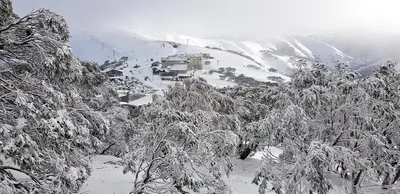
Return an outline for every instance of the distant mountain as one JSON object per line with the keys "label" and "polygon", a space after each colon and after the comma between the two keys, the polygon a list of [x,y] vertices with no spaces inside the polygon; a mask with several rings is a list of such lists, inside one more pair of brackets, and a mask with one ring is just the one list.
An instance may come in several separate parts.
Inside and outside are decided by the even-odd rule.
{"label": "distant mountain", "polygon": [[[147,36],[124,31],[116,31],[92,35],[83,32],[73,31],[71,39],[72,52],[77,57],[86,60],[91,60],[97,62],[101,67],[108,59],[107,63],[117,61],[123,57],[127,58],[126,63],[116,67],[116,69],[122,71],[125,76],[134,77],[148,86],[157,89],[164,89],[168,86],[175,83],[171,82],[162,81],[160,77],[153,74],[151,64],[156,61],[160,61],[161,57],[173,55],[200,53],[209,53],[213,58],[207,60],[207,66],[205,63],[203,71],[197,71],[194,76],[204,78],[211,84],[217,87],[221,87],[238,84],[232,77],[226,76],[226,71],[221,69],[229,68],[234,70],[234,75],[240,79],[248,81],[252,83],[252,79],[259,82],[275,82],[278,80],[288,80],[288,77],[277,72],[270,71],[271,66],[264,63],[260,57],[254,58],[247,56],[250,50],[244,54],[236,50],[223,50],[219,48],[211,41],[204,39],[199,39],[191,38],[192,41],[197,41],[196,44],[183,45],[183,38],[190,38],[183,36],[178,39],[167,38],[163,39],[150,38]],[[252,53],[259,53],[258,49],[254,49]],[[213,49],[207,45],[213,46]],[[248,45],[247,48],[252,48]]]}
{"label": "distant mountain", "polygon": [[[394,37],[378,40],[372,36],[368,37],[356,36],[359,34],[349,35],[329,34],[306,36],[294,35],[271,38],[263,41],[229,40],[218,38],[198,38],[179,34],[131,32],[123,31],[114,31],[93,35],[82,32],[73,31],[71,41],[74,55],[82,59],[96,61],[101,65],[107,60],[112,61],[117,60],[124,56],[128,57],[131,65],[139,65],[148,64],[152,60],[158,60],[162,57],[173,54],[202,52],[210,53],[216,57],[209,69],[217,69],[221,67],[233,67],[241,71],[246,76],[262,81],[269,81],[266,77],[275,75],[270,75],[269,68],[276,69],[281,77],[292,69],[299,59],[304,59],[310,62],[319,61],[331,66],[340,62],[348,64],[351,69],[359,71],[364,74],[370,73],[375,66],[389,60],[396,60],[400,59],[397,52],[400,47],[400,38]],[[136,77],[142,77],[142,82],[150,73],[136,73]],[[172,48],[171,42],[179,44],[179,48]]]}
{"label": "distant mountain", "polygon": [[318,60],[331,66],[341,62],[357,66],[363,63],[363,61],[349,55],[338,48],[328,43],[310,36],[302,36],[298,35],[294,36],[285,36],[276,38],[272,38],[265,41],[246,41],[218,39],[208,39],[198,38],[177,34],[164,34],[160,33],[146,34],[138,32],[140,35],[149,39],[171,41],[179,43],[202,47],[207,47],[216,48],[229,51],[235,51],[251,58],[265,66],[273,67],[284,74],[288,69],[293,68],[293,64],[300,59],[306,59],[312,61]]}
{"label": "distant mountain", "polygon": [[312,37],[316,39],[327,43],[334,46],[347,54],[360,61],[358,66],[351,67],[356,70],[365,75],[371,73],[375,66],[385,63],[390,60],[390,61],[399,62],[400,60],[400,36],[393,34],[377,34],[365,32],[348,32],[344,33],[337,33],[327,34],[313,35]]}

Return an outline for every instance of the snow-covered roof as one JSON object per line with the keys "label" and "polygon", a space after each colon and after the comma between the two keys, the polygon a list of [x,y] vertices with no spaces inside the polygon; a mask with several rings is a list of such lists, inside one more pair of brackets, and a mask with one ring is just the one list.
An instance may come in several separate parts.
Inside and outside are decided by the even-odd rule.
{"label": "snow-covered roof", "polygon": [[186,73],[184,74],[179,74],[176,76],[181,77],[189,77],[194,76],[190,73]]}
{"label": "snow-covered roof", "polygon": [[179,64],[171,66],[170,70],[173,71],[183,71],[188,69],[188,65],[186,64]]}
{"label": "snow-covered roof", "polygon": [[173,76],[162,76],[162,79],[173,79],[175,77]]}

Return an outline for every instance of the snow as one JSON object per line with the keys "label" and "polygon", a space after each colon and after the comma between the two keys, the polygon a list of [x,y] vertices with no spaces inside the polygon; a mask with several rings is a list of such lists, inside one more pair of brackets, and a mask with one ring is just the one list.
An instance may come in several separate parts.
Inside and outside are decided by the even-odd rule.
{"label": "snow", "polygon": [[128,103],[122,102],[119,103],[121,104],[126,104],[136,106],[146,105],[147,104],[152,103],[153,97],[152,99],[152,94],[148,94],[143,97],[136,100],[132,101]]}
{"label": "snow", "polygon": [[297,55],[303,57],[308,57],[304,54],[297,48],[291,43],[288,41],[281,38],[280,41],[286,43],[289,47],[293,48],[296,54]]}
{"label": "snow", "polygon": [[[126,174],[122,174],[123,167],[118,165],[107,163],[109,162],[118,163],[121,159],[111,156],[98,155],[93,158],[92,167],[92,172],[90,177],[81,188],[79,193],[84,194],[127,194],[132,190],[133,186],[134,175],[130,173]],[[252,183],[260,163],[260,159],[264,154],[264,152],[257,152],[255,155],[244,160],[240,160],[235,157],[231,159],[234,166],[232,171],[229,176],[224,178],[226,182],[232,190],[232,194],[258,194],[258,186]],[[391,194],[400,192],[400,188],[396,187],[391,189],[385,190],[380,189],[380,184],[375,184],[367,183],[362,186],[362,190],[364,194]],[[332,177],[332,182],[336,185],[336,189],[329,192],[331,194],[342,194],[345,192],[337,187],[343,185],[339,180],[335,180],[335,177]],[[277,155],[281,152],[279,149],[270,147],[272,155]],[[266,194],[276,194],[271,191],[267,191]],[[200,193],[204,194],[205,192]]]}
{"label": "snow", "polygon": [[188,69],[188,65],[186,64],[182,64],[178,65],[174,65],[169,69],[172,71],[184,71]]}
{"label": "snow", "polygon": [[335,65],[338,61],[342,62],[346,62],[350,60],[353,60],[353,58],[347,55],[346,55],[338,49],[330,45],[315,39],[308,37],[301,37],[299,36],[295,38],[300,42],[300,43],[306,47],[312,52],[314,57],[330,65]]}
{"label": "snow", "polygon": [[146,32],[139,32],[140,35],[147,38],[161,41],[161,40],[177,42],[178,43],[198,47],[204,47],[206,46],[220,48],[226,50],[231,50],[241,52],[246,55],[251,57],[262,64],[263,60],[260,51],[265,50],[277,49],[273,44],[265,42],[262,44],[257,42],[247,41],[238,41],[219,39],[208,39],[192,37],[184,35],[174,34],[152,33]]}
{"label": "snow", "polygon": [[[83,186],[80,191],[80,193],[89,194],[127,194],[132,190],[134,177],[133,174],[122,174],[123,167],[121,166],[110,164],[104,164],[107,162],[117,162],[121,159],[111,156],[105,156],[99,155],[94,157],[92,165],[93,171],[91,176],[87,182]],[[236,158],[232,158],[232,162],[234,166],[233,172],[230,174],[229,178],[225,178],[225,180],[232,190],[234,194],[254,193],[254,194],[258,193],[258,186],[251,183],[255,175],[255,171],[258,167],[260,160],[253,157],[251,157],[245,160],[241,160]],[[267,194],[273,194],[272,192]]]}
{"label": "snow", "polygon": [[188,58],[187,57],[177,56],[172,56],[168,57],[161,57],[161,61],[174,61],[172,62],[176,61],[179,61],[184,62],[188,61]]}
{"label": "snow", "polygon": [[[151,64],[155,61],[161,61],[161,58],[176,55],[176,59],[183,60],[177,53],[186,54],[191,54],[208,53],[215,59],[205,59],[212,64],[203,66],[205,70],[217,70],[221,67],[229,67],[236,68],[236,75],[243,74],[248,77],[252,77],[259,81],[268,81],[267,76],[279,76],[288,81],[289,78],[278,73],[271,73],[267,71],[271,66],[267,65],[263,65],[259,71],[246,66],[250,65],[259,66],[258,64],[248,59],[238,55],[224,51],[205,48],[204,45],[216,46],[216,40],[197,39],[193,38],[189,40],[189,44],[196,44],[190,45],[181,44],[177,48],[173,48],[171,44],[159,40],[164,38],[159,37],[156,39],[149,39],[150,36],[136,34],[131,32],[124,31],[118,32],[109,32],[95,36],[76,32],[73,36],[74,41],[73,48],[74,55],[82,59],[96,59],[99,64],[103,64],[103,59],[109,59],[102,57],[95,57],[97,51],[99,56],[106,54],[113,55],[118,59],[123,56],[128,56],[127,66],[116,68],[123,72],[123,76],[134,77],[147,86],[159,90],[166,89],[168,85],[172,85],[176,82],[167,81],[163,81],[159,75],[153,75]],[[226,41],[231,49],[240,49],[246,52],[245,54],[254,57],[258,57],[257,61],[262,61],[258,49],[262,48],[260,44],[247,41],[238,42],[230,41]],[[219,87],[223,87],[235,85],[236,84],[230,81],[220,80],[218,76],[205,76],[196,72],[195,77],[201,75],[212,85]],[[175,35],[166,40],[171,40],[181,43],[186,43],[186,36]],[[90,53],[76,52],[74,50],[91,50]],[[102,44],[108,45],[107,49],[102,49]],[[84,40],[80,45],[79,40]],[[141,67],[134,68],[137,64]]]}
{"label": "snow", "polygon": [[220,88],[228,87],[232,87],[238,84],[235,83],[222,80],[219,78],[219,74],[215,73],[211,75],[207,74],[202,74],[197,76],[204,78],[205,79],[206,79],[209,84],[215,87]]}
{"label": "snow", "polygon": [[81,59],[97,62],[101,65],[104,61],[108,60],[112,61],[117,59],[117,58],[113,56],[113,50],[112,46],[108,45],[105,43],[99,40],[93,36],[84,32],[73,30],[71,32],[71,36],[69,44],[73,48],[72,51],[74,56]]}
{"label": "snow", "polygon": [[[231,67],[236,69],[235,75],[243,74],[260,81],[268,81],[267,76],[280,76],[286,80],[290,79],[280,74],[268,72],[268,68],[272,67],[281,69],[292,67],[293,60],[291,56],[275,54],[266,59],[260,54],[260,50],[268,50],[272,52],[277,49],[273,43],[265,42],[223,40],[201,39],[177,34],[169,35],[141,35],[128,32],[114,32],[96,37],[83,33],[76,33],[72,37],[71,44],[73,48],[74,55],[82,59],[91,60],[102,63],[106,60],[118,59],[123,56],[128,56],[127,66],[121,69],[124,75],[136,78],[145,85],[157,89],[154,93],[162,95],[162,90],[166,89],[168,85],[172,85],[177,82],[163,81],[160,76],[152,74],[151,63],[167,56],[179,53],[209,53],[215,59],[206,59],[211,63],[204,66],[204,71],[197,71],[193,76],[205,78],[208,83],[216,87],[228,87],[237,85],[231,81],[221,80],[218,73],[208,74],[208,70],[216,70],[221,67]],[[93,171],[91,176],[82,188],[80,193],[92,194],[127,193],[132,190],[134,178],[132,174],[122,175],[122,166],[104,163],[108,161],[117,162],[121,160],[111,156],[95,156],[92,163]],[[258,152],[246,160],[240,160],[232,157],[234,168],[230,176],[225,179],[235,194],[250,193],[258,193],[258,187],[251,183],[259,166],[260,161],[266,152]],[[314,57],[329,63],[336,63],[336,61],[353,60],[349,56],[329,44],[307,37],[296,37],[289,41],[281,40],[294,50],[301,57]],[[215,47],[240,52],[255,59],[263,64],[260,71],[246,66],[250,65],[260,66],[256,63],[241,56],[223,51],[205,48],[205,46]],[[126,104],[138,106],[152,103],[152,92],[141,98]],[[364,193],[386,193],[390,192],[379,189],[379,185],[363,186]],[[171,45],[160,40],[174,41],[182,44],[175,48]],[[276,148],[270,148],[268,153],[277,156],[281,151]],[[343,191],[336,189],[331,194],[343,193]],[[343,184],[331,178],[335,185]],[[132,68],[137,65],[141,67]],[[266,192],[270,194],[274,192]]]}
{"label": "snow", "polygon": [[92,172],[90,177],[88,181],[81,187],[80,193],[85,194],[127,194],[132,190],[134,177],[133,174],[122,174],[123,167],[116,165],[108,164],[104,164],[109,161],[113,162],[117,162],[121,160],[117,158],[112,156],[106,156],[98,155],[93,158],[92,168]]}
{"label": "snow", "polygon": [[[0,161],[3,161],[4,165],[3,163],[4,166],[8,166],[12,167],[17,168],[19,169],[20,167],[14,164],[14,162],[10,159],[5,159],[5,155],[4,154],[0,154]],[[13,171],[12,172],[13,176],[18,180],[30,180],[30,177],[27,175],[19,172]]]}
{"label": "snow", "polygon": [[190,74],[188,71],[187,73],[183,73],[176,75],[179,77],[191,77],[192,75],[191,71]]}
{"label": "snow", "polygon": [[[280,76],[287,81],[289,78],[280,74],[276,73],[272,73],[268,72],[269,66],[263,66],[261,70],[257,70],[252,68],[246,67],[250,64],[255,66],[259,66],[258,64],[246,58],[242,57],[238,55],[223,51],[204,48],[202,47],[190,46],[186,45],[182,45],[176,50],[180,51],[184,51],[190,53],[211,53],[209,54],[215,58],[213,59],[207,59],[212,63],[209,65],[205,65],[202,67],[206,70],[217,70],[221,67],[227,68],[225,67],[231,67],[236,69],[235,74],[237,75],[244,74],[245,76],[252,77],[259,81],[270,81],[266,78],[269,76]],[[209,80],[211,85],[214,80]]]}
{"label": "snow", "polygon": [[312,51],[306,47],[301,43],[297,40],[295,39],[293,39],[296,45],[298,46],[304,51],[309,55],[307,56],[314,58]]}
{"label": "snow", "polygon": [[265,150],[267,151],[263,152],[256,152],[252,158],[253,158],[261,160],[265,154],[270,155],[274,157],[278,157],[282,152],[282,150],[278,148],[274,147],[266,147]]}
{"label": "snow", "polygon": [[[74,55],[83,59],[95,59],[98,63],[102,64],[104,59],[114,58],[118,59],[122,56],[128,56],[127,66],[120,69],[127,77],[135,77],[145,85],[158,90],[165,89],[167,85],[174,84],[161,80],[160,76],[152,74],[151,63],[164,59],[171,60],[186,60],[180,55],[190,55],[198,53],[208,53],[215,59],[205,59],[212,64],[203,66],[205,70],[216,70],[221,67],[231,67],[236,69],[236,75],[243,74],[248,77],[252,77],[259,81],[271,81],[266,77],[273,76],[277,76],[282,77],[285,81],[291,79],[278,73],[271,73],[267,70],[272,67],[276,69],[280,72],[287,72],[288,69],[293,67],[296,57],[316,59],[331,65],[335,64],[339,61],[346,62],[354,60],[336,48],[323,42],[308,37],[300,36],[296,36],[276,39],[273,41],[265,41],[261,42],[251,41],[197,38],[179,34],[153,33],[145,33],[143,32],[135,33],[128,31],[116,31],[100,34],[96,37],[82,33],[75,33],[72,37],[72,44]],[[279,54],[275,45],[279,43],[284,44],[294,49],[295,53],[291,56],[283,54]],[[252,58],[256,61],[262,64],[261,66],[253,61],[239,55],[220,50],[204,48],[207,46],[220,48],[224,50],[232,50],[243,54]],[[217,81],[219,85],[233,85],[228,81],[220,80],[214,76],[202,76],[211,83]],[[178,43],[178,48],[173,48],[171,44],[164,41],[172,41]],[[259,66],[262,70],[255,70],[246,66],[251,65]],[[265,56],[259,51],[264,50],[269,52],[270,56]],[[137,65],[141,67],[138,68],[132,68]],[[104,57],[96,57],[96,55],[102,56]],[[87,52],[80,52],[88,50]]]}
{"label": "snow", "polygon": [[[237,40],[215,39],[209,39],[193,37],[180,34],[176,34],[145,32],[138,32],[141,36],[152,40],[167,41],[172,41],[184,45],[188,45],[196,47],[204,47],[206,46],[219,48],[225,50],[232,50],[243,54],[252,58],[267,68],[272,67],[283,72],[289,67],[291,67],[291,62],[287,63],[289,61],[275,61],[274,57],[293,57],[308,58],[312,60],[318,59],[320,61],[332,65],[337,63],[338,61],[345,62],[359,63],[359,61],[346,54],[339,49],[327,43],[305,36],[300,36],[298,35],[294,36],[276,37],[267,41],[259,41]],[[276,53],[278,43],[280,44],[284,43],[288,47],[294,48],[295,53],[292,55],[288,55]],[[271,57],[265,57],[259,52],[263,50],[270,52]]]}

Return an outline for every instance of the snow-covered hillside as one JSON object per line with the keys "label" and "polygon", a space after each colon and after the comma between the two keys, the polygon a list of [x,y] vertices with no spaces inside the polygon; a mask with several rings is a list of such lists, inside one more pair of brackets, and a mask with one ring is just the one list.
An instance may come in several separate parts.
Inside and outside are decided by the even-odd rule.
{"label": "snow-covered hillside", "polygon": [[[298,35],[277,37],[262,41],[249,41],[199,38],[177,34],[133,32],[129,31],[113,31],[92,35],[88,33],[72,30],[71,45],[75,56],[81,59],[94,61],[101,65],[107,60],[112,61],[117,60],[124,56],[128,57],[127,65],[121,68],[125,76],[135,77],[147,86],[160,90],[165,89],[174,82],[160,80],[160,76],[154,76],[150,65],[154,61],[159,61],[163,57],[175,54],[209,53],[215,59],[209,59],[210,65],[204,65],[204,71],[195,72],[195,77],[203,77],[212,85],[220,87],[235,85],[232,81],[221,80],[220,74],[207,74],[211,70],[217,70],[222,67],[231,67],[236,69],[235,76],[242,75],[253,78],[258,81],[272,81],[267,77],[280,77],[288,81],[289,78],[285,76],[299,59],[305,59],[309,61],[317,60],[332,66],[340,62],[348,64],[355,70],[359,71],[363,74],[368,74],[376,64],[383,62],[387,55],[382,54],[375,49],[363,45],[371,45],[366,43],[355,44],[352,47],[347,39],[334,38],[337,36],[302,36]],[[279,71],[275,73],[270,72],[270,67]],[[169,43],[176,43],[180,46],[175,48]]]}
{"label": "snow-covered hillside", "polygon": [[[85,33],[73,31],[71,43],[74,55],[79,58],[89,60],[93,60],[101,65],[106,60],[116,60],[124,56],[128,57],[127,65],[119,68],[123,72],[125,76],[135,77],[148,86],[157,89],[161,90],[174,83],[169,81],[162,81],[159,76],[154,76],[151,67],[152,61],[160,61],[161,57],[165,57],[170,55],[177,54],[209,53],[214,58],[207,60],[211,63],[204,66],[204,70],[195,72],[195,77],[203,77],[211,84],[218,87],[222,87],[236,84],[231,81],[221,80],[218,74],[209,74],[209,70],[217,70],[222,67],[224,68],[229,67],[236,69],[236,75],[242,74],[247,77],[251,77],[259,81],[271,81],[268,76],[279,77],[288,80],[289,78],[279,73],[268,72],[268,70],[271,66],[258,63],[250,59],[237,54],[215,49],[205,48],[205,44],[212,44],[212,41],[208,41],[200,38],[195,45],[191,44],[188,45],[182,44],[175,48],[167,42],[154,39],[130,32],[123,31],[111,32],[94,35],[89,35]],[[174,39],[174,42],[180,43],[181,41]],[[259,48],[253,49],[255,54]],[[196,41],[193,37],[192,41]]]}
{"label": "snow-covered hillside", "polygon": [[102,63],[107,60],[111,61],[117,59],[117,56],[113,56],[114,50],[115,49],[98,39],[92,35],[84,32],[78,31],[72,31],[71,34],[71,38],[69,43],[70,45],[73,49],[73,53],[75,56],[84,60],[94,61],[95,62]]}
{"label": "snow-covered hillside", "polygon": [[149,39],[169,41],[201,47],[208,47],[221,49],[227,51],[235,51],[251,58],[266,67],[272,67],[279,70],[281,72],[285,72],[288,68],[292,68],[297,59],[303,59],[314,60],[316,59],[329,65],[333,65],[339,62],[358,64],[360,61],[346,54],[339,49],[329,44],[322,41],[305,36],[295,35],[297,36],[286,36],[268,39],[267,41],[250,41],[198,38],[177,34],[149,33],[145,33],[137,32],[141,35]]}

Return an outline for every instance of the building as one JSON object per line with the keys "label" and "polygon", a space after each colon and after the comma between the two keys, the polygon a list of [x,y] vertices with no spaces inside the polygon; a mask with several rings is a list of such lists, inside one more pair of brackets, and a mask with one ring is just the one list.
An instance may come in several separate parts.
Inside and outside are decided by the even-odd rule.
{"label": "building", "polygon": [[193,70],[199,70],[203,69],[203,59],[202,55],[192,55],[189,60],[189,65],[188,69]]}
{"label": "building", "polygon": [[104,73],[106,73],[108,77],[112,77],[123,76],[123,72],[118,70],[112,69],[114,70],[110,70],[108,71]]}
{"label": "building", "polygon": [[202,53],[203,58],[208,59],[212,59],[211,55],[208,53]]}
{"label": "building", "polygon": [[170,72],[174,72],[180,74],[185,74],[188,70],[188,64],[175,64],[170,67]]}
{"label": "building", "polygon": [[179,73],[175,72],[170,71],[170,72],[161,73],[160,76],[161,74],[161,79],[164,80],[174,80],[175,78],[178,74]]}
{"label": "building", "polygon": [[193,77],[194,74],[192,73],[188,73],[184,74],[178,74],[177,76],[179,79],[180,80]]}
{"label": "building", "polygon": [[130,92],[128,91],[126,95],[120,97],[120,102],[122,102],[129,103],[130,101]]}
{"label": "building", "polygon": [[174,56],[162,57],[161,59],[162,67],[165,68],[169,68],[176,65],[182,65],[187,64],[188,66],[187,70],[202,70],[203,68],[203,59],[206,57],[210,57],[210,55],[201,53],[194,54],[180,53],[182,54],[172,55]]}
{"label": "building", "polygon": [[158,61],[154,62],[151,64],[151,67],[158,67],[161,63]]}
{"label": "building", "polygon": [[118,82],[123,82],[124,80],[124,79],[116,77],[109,77],[109,81]]}
{"label": "building", "polygon": [[189,61],[188,57],[176,56],[170,56],[168,57],[162,57],[161,59],[161,63],[163,68],[168,68],[166,67],[172,66],[178,64],[187,64]]}

